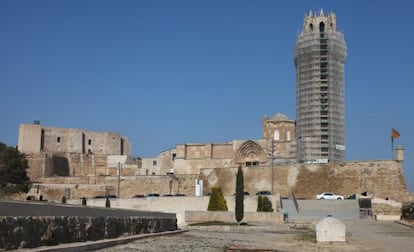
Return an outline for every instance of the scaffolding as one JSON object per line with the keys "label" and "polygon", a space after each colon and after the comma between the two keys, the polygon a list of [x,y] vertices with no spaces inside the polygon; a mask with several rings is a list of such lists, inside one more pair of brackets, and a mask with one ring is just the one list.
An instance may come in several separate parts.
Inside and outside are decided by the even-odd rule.
{"label": "scaffolding", "polygon": [[296,123],[297,151],[298,162],[341,162],[345,160],[344,103],[344,66],[347,50],[343,34],[336,30],[336,15],[332,13],[325,16],[322,11],[317,14],[310,13],[304,20],[303,31],[298,35],[294,52],[294,61],[296,69]]}

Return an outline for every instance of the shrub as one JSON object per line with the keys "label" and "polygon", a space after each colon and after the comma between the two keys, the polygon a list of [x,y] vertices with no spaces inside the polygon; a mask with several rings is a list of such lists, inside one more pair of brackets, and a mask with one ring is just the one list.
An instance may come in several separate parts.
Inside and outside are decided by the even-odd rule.
{"label": "shrub", "polygon": [[220,187],[213,187],[211,190],[211,194],[210,196],[208,208],[207,210],[210,211],[228,211],[228,209],[226,201],[223,195]]}
{"label": "shrub", "polygon": [[259,196],[258,198],[258,202],[257,211],[260,212],[272,212],[275,210],[272,208],[272,204],[268,197],[264,196]]}

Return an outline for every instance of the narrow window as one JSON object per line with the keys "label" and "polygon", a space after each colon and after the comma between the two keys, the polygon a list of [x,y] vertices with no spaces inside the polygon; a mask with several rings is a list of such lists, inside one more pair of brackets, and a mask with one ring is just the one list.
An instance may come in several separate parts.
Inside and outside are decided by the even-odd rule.
{"label": "narrow window", "polygon": [[176,153],[173,153],[172,156],[172,161],[174,161],[176,156]]}
{"label": "narrow window", "polygon": [[286,134],[286,139],[287,141],[291,141],[291,135],[289,129]]}
{"label": "narrow window", "polygon": [[321,22],[319,25],[319,29],[321,33],[323,33],[325,28],[324,23],[325,22]]}
{"label": "narrow window", "polygon": [[275,141],[279,141],[280,139],[280,137],[279,130],[275,130],[274,133],[274,139]]}
{"label": "narrow window", "polygon": [[61,139],[61,137],[57,137],[57,142],[60,143]]}
{"label": "narrow window", "polygon": [[90,138],[88,141],[88,145],[91,145],[92,144],[92,140]]}
{"label": "narrow window", "polygon": [[311,22],[309,26],[311,31],[313,30],[313,24]]}
{"label": "narrow window", "polygon": [[153,160],[153,166],[156,166],[157,165],[157,161],[155,160]]}

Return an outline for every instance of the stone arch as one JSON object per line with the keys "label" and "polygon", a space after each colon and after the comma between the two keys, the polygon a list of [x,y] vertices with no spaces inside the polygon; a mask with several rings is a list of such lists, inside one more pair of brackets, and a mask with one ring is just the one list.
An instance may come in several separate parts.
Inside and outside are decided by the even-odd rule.
{"label": "stone arch", "polygon": [[235,159],[235,163],[238,165],[247,165],[248,163],[252,165],[258,165],[266,162],[266,156],[265,152],[261,146],[255,142],[251,140],[247,140],[249,141],[244,142],[239,148],[236,153]]}

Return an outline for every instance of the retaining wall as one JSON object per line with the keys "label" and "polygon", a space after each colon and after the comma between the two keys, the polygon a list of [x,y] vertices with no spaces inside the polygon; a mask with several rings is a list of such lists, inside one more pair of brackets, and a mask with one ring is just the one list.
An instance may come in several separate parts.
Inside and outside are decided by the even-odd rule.
{"label": "retaining wall", "polygon": [[84,206],[74,206],[45,203],[17,202],[0,201],[0,244],[0,248],[8,250],[13,249],[32,248],[41,246],[56,245],[62,243],[92,241],[133,235],[143,233],[154,233],[177,230],[177,220],[174,214],[158,212],[140,211],[118,209],[102,208],[96,208]]}

